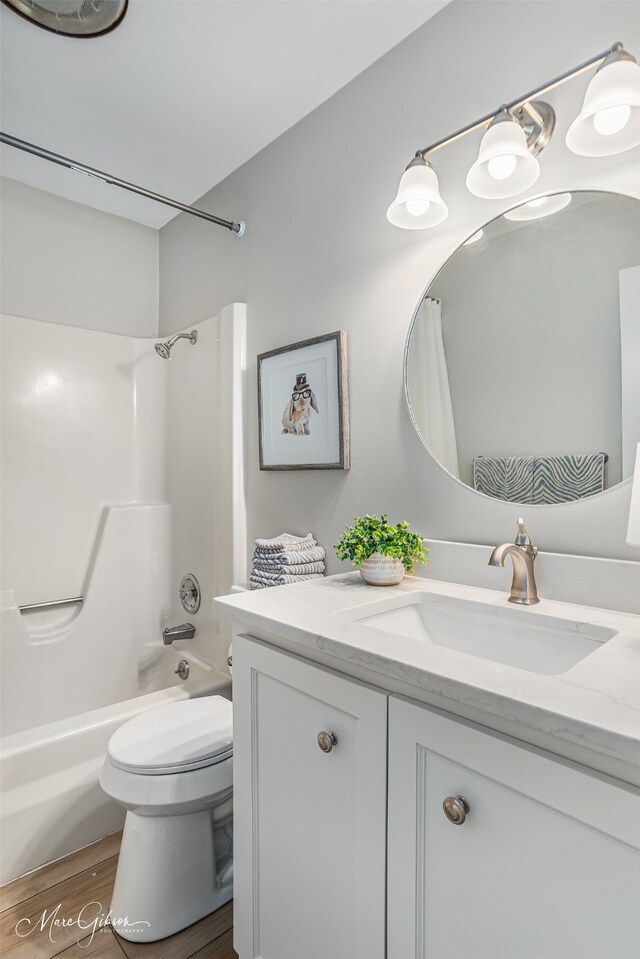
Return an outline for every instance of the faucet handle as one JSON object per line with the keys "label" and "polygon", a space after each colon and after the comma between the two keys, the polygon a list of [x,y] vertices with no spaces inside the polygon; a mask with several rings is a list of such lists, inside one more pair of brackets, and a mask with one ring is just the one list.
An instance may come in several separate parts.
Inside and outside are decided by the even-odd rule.
{"label": "faucet handle", "polygon": [[515,545],[519,546],[529,552],[534,558],[537,553],[537,547],[533,546],[522,517],[519,517],[517,521],[517,532],[515,540]]}

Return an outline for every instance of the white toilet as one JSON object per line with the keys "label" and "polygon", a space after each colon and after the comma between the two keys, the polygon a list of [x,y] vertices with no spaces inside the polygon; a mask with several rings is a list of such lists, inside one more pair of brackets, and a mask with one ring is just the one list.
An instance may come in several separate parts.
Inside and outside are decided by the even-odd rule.
{"label": "white toilet", "polygon": [[170,703],[147,711],[121,726],[111,738],[99,781],[104,791],[127,809],[123,838],[111,906],[114,928],[119,935],[132,941],[153,941],[172,935],[223,905],[233,897],[232,823],[232,703],[218,695]]}

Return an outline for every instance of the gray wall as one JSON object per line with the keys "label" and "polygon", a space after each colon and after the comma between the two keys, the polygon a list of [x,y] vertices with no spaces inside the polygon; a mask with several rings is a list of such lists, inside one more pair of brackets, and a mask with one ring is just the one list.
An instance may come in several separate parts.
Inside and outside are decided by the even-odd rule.
{"label": "gray wall", "polygon": [[[389,226],[384,216],[404,166],[417,149],[622,38],[630,50],[640,51],[640,28],[636,4],[623,2],[486,2],[454,2],[203,198],[200,204],[219,215],[247,220],[247,235],[241,239],[182,215],[162,229],[160,244],[161,331],[167,333],[214,314],[235,299],[248,302],[248,369],[247,486],[249,540],[283,531],[314,532],[330,553],[342,527],[358,513],[388,511],[393,519],[406,518],[428,537],[492,544],[513,538],[517,508],[481,497],[444,473],[425,451],[407,415],[403,389],[403,352],[410,319],[428,279],[466,236],[504,208],[499,202],[479,200],[465,190],[465,175],[477,152],[479,136],[471,136],[435,155],[434,162],[450,211],[449,219],[436,230],[414,233]],[[255,356],[261,352],[342,327],[349,335],[352,454],[351,472],[262,473],[258,470]],[[589,502],[526,509],[529,532],[543,550],[638,559],[639,552],[624,545],[631,487],[628,483]],[[602,160],[574,157],[564,146],[565,129],[579,110],[586,85],[584,76],[549,95],[559,114],[555,138],[541,158],[542,174],[535,191],[595,187],[638,194],[638,152]],[[329,570],[345,568],[332,557]]]}
{"label": "gray wall", "polygon": [[502,219],[487,228],[481,240],[458,251],[436,279],[429,294],[441,298],[444,339],[455,424],[461,480],[472,484],[472,459],[478,455],[500,456],[549,455],[602,451],[608,453],[607,482],[610,486],[622,480],[621,341],[619,293],[619,270],[640,264],[640,203],[625,197],[577,193],[571,205],[555,215],[527,223],[511,223]]}
{"label": "gray wall", "polygon": [[152,336],[158,333],[158,233],[155,229],[112,215],[3,177],[0,181],[0,312],[32,319],[133,336]]}

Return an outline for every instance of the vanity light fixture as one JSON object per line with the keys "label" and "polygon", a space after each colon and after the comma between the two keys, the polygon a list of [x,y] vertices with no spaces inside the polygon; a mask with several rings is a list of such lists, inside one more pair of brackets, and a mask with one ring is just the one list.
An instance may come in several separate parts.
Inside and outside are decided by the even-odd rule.
{"label": "vanity light fixture", "polygon": [[417,152],[402,176],[396,197],[387,210],[387,218],[393,224],[404,229],[423,229],[438,225],[448,216],[448,208],[440,194],[437,176],[430,163],[430,154],[480,128],[485,128],[477,159],[468,172],[466,183],[470,192],[482,198],[499,199],[517,195],[528,189],[536,182],[541,171],[537,156],[549,142],[555,129],[555,112],[549,104],[538,98],[594,66],[599,67],[587,90],[581,113],[568,130],[567,144],[574,152],[589,156],[601,156],[622,152],[640,144],[640,67],[619,41],[609,48],[533,90]]}
{"label": "vanity light fixture", "polygon": [[513,221],[529,221],[545,217],[553,214],[565,208],[571,201],[571,193],[560,193],[536,198],[523,203],[513,210],[509,211],[504,214],[504,218]]}
{"label": "vanity light fixture", "polygon": [[[482,198],[493,199],[510,197],[523,192],[536,182],[540,173],[540,167],[535,155],[541,151],[551,138],[555,125],[555,111],[547,104],[539,101],[524,105],[517,114],[511,113],[504,104],[491,122],[481,141],[478,157],[468,172],[466,184],[470,192]],[[526,121],[531,134],[525,132]]]}
{"label": "vanity light fixture", "polygon": [[387,210],[387,219],[394,225],[407,229],[422,229],[437,225],[445,220],[448,215],[448,209],[441,196],[437,176],[428,160],[422,156],[416,156],[408,165],[400,181],[396,197]]}
{"label": "vanity light fixture", "polygon": [[634,57],[622,48],[622,44],[617,44],[602,62],[587,88],[581,112],[571,125],[566,136],[566,144],[574,153],[585,156],[606,156],[618,154],[640,144],[640,67]]}

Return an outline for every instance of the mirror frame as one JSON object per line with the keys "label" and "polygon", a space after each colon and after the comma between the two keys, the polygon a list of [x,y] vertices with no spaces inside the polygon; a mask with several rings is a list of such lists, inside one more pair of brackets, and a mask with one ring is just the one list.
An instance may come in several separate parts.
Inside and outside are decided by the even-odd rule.
{"label": "mirror frame", "polygon": [[453,257],[476,232],[485,228],[509,212],[532,200],[569,192],[573,194],[584,193],[599,193],[625,197],[640,203],[640,198],[631,194],[608,189],[593,188],[555,189],[546,191],[523,198],[517,203],[507,206],[490,219],[480,223],[463,238],[435,270],[429,279],[412,314],[403,352],[403,383],[406,406],[414,429],[424,449],[438,467],[453,481],[465,490],[480,498],[491,503],[537,510],[567,508],[584,505],[630,486],[633,481],[633,475],[622,479],[619,483],[591,496],[559,503],[539,504],[523,504],[495,498],[468,485],[449,471],[436,457],[424,439],[415,418],[409,393],[408,374],[408,358],[412,335],[418,312],[431,286]]}

